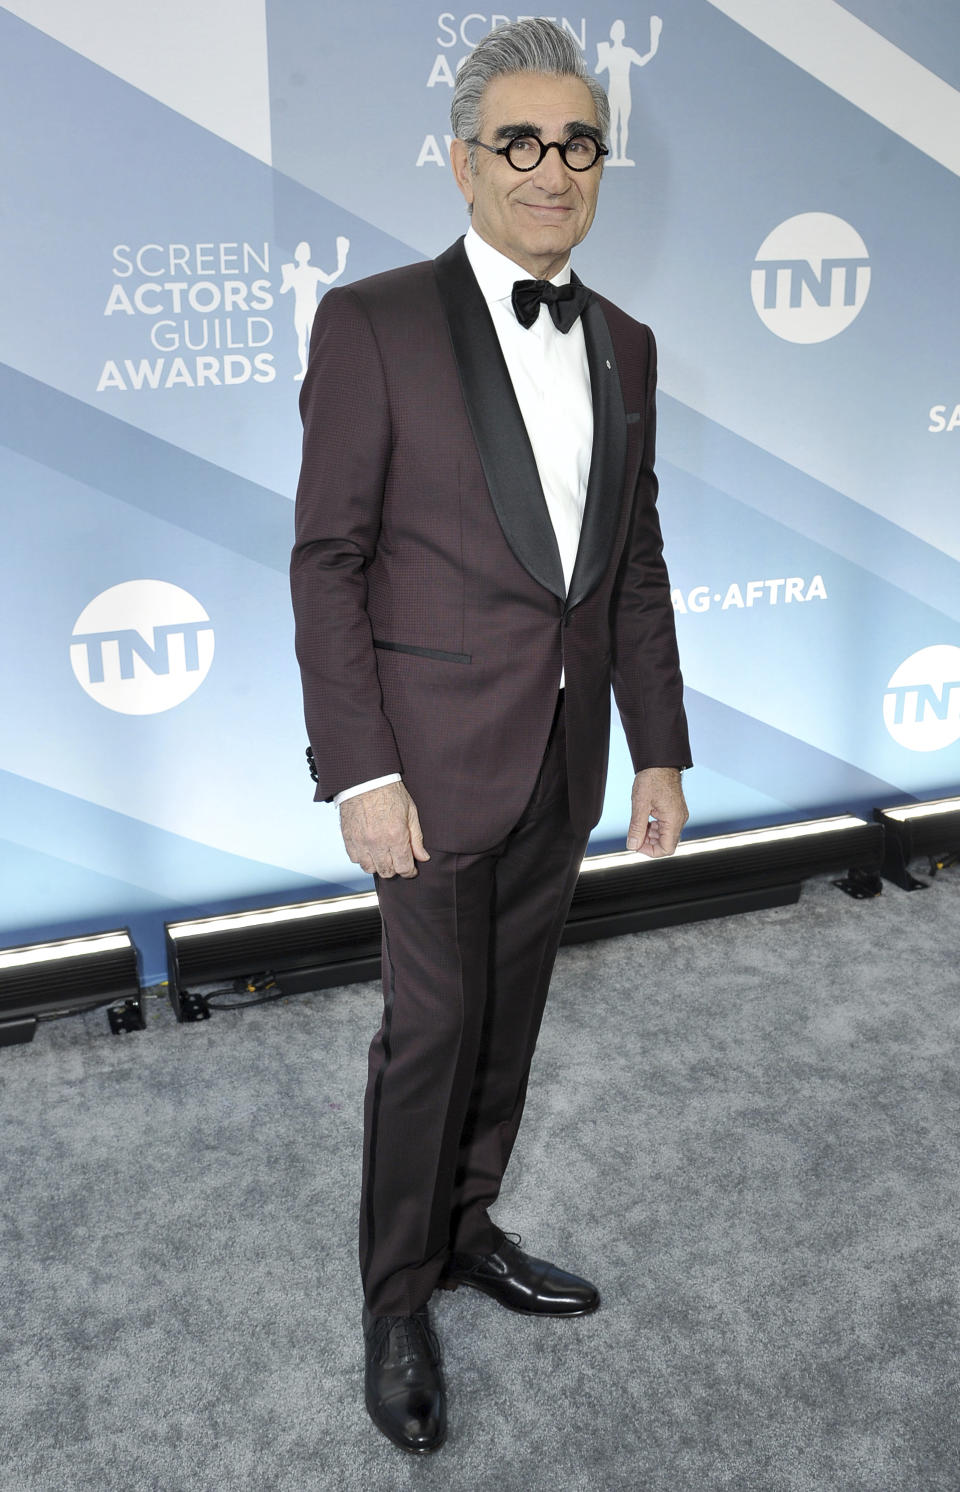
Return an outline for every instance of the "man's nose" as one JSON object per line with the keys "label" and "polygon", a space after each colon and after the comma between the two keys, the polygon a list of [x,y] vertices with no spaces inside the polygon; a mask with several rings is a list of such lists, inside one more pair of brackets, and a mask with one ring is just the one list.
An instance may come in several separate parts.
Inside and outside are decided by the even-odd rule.
{"label": "man's nose", "polygon": [[570,187],[570,175],[557,145],[551,145],[532,174],[534,183],[542,189],[554,195],[562,194]]}

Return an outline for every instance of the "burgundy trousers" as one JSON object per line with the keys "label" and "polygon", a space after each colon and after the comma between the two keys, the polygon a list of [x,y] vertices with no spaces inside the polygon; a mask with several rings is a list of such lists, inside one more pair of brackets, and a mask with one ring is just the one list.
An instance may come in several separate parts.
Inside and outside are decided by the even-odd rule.
{"label": "burgundy trousers", "polygon": [[562,694],[538,779],[523,816],[501,843],[478,855],[434,850],[413,879],[377,879],[383,927],[384,1015],[369,1054],[360,1227],[360,1262],[366,1304],[373,1315],[410,1315],[430,1298],[451,1251],[483,1253],[495,1247],[501,1235],[489,1219],[517,1134],[555,956],[587,841],[570,827],[567,794]]}

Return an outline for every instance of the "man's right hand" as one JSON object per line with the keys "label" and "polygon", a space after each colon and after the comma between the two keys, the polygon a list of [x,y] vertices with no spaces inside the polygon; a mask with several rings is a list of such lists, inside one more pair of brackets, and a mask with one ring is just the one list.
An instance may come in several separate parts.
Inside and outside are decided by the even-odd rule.
{"label": "man's right hand", "polygon": [[340,806],[340,824],[345,847],[350,860],[368,873],[391,879],[395,874],[409,879],[417,875],[416,862],[429,860],[430,856],[425,849],[416,806],[401,782],[393,782],[347,799]]}

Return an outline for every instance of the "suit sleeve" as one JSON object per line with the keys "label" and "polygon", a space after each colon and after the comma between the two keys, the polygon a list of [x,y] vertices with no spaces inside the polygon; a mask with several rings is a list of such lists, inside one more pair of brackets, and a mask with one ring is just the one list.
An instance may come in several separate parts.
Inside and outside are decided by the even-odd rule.
{"label": "suit sleeve", "polygon": [[612,623],[613,655],[613,691],[636,772],[652,766],[691,766],[673,607],[656,504],[658,485],[654,469],[656,426],[656,345],[652,334],[646,329],[649,343],[643,450],[629,534],[614,593]]}
{"label": "suit sleeve", "polygon": [[403,771],[390,723],[384,714],[367,603],[366,571],[376,551],[392,440],[385,376],[373,328],[357,296],[348,288],[331,290],[322,299],[314,321],[309,364],[299,401],[304,428],[302,464],[296,502],[296,539],[291,562],[291,585],[306,724],[318,775],[316,798],[324,801],[354,784]]}

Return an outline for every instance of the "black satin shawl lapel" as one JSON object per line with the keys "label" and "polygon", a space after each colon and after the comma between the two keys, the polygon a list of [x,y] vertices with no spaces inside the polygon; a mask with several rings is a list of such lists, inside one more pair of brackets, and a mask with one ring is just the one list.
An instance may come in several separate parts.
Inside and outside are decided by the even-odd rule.
{"label": "black satin shawl lapel", "polygon": [[433,262],[438,288],[447,320],[465,404],[492,502],[504,536],[518,561],[535,580],[562,600],[566,595],[561,559],[532,449],[493,323],[460,239]]}
{"label": "black satin shawl lapel", "polygon": [[567,611],[581,603],[599,584],[609,563],[620,518],[626,462],[626,423],[622,393],[614,350],[606,320],[595,298],[587,306],[582,318],[590,376],[594,421],[592,456],[579,545],[566,606]]}

